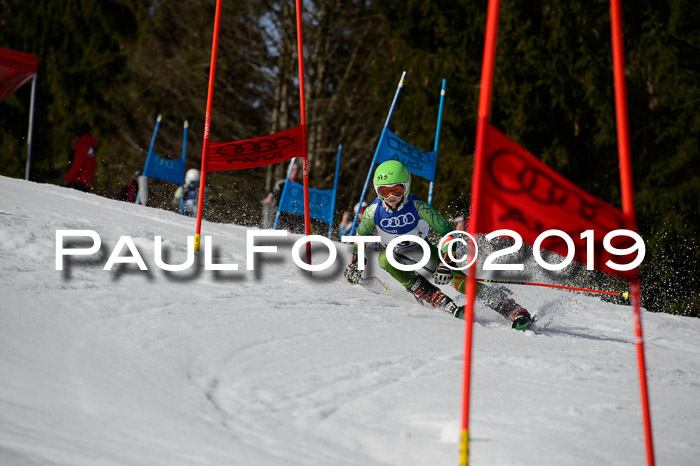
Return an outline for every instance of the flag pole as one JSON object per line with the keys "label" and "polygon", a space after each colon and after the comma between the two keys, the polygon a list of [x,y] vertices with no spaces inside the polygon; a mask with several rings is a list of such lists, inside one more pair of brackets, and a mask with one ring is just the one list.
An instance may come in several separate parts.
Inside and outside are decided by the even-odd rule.
{"label": "flag pole", "polygon": [[30,101],[29,124],[27,140],[27,160],[25,174],[25,178],[28,182],[30,174],[31,157],[32,151],[32,141],[33,135],[34,115],[35,104],[36,88],[36,83],[38,74],[34,73],[32,80],[32,83]]}
{"label": "flag pole", "polygon": [[[442,86],[440,96],[440,100],[438,116],[434,146],[434,151],[436,159],[438,154],[439,139],[443,109],[445,94],[446,81],[444,78],[442,81]],[[430,182],[429,189],[428,200],[428,204],[432,205],[432,201],[434,189],[434,179]],[[437,159],[436,162],[437,165]]]}
{"label": "flag pole", "polygon": [[199,251],[201,234],[201,224],[203,211],[204,195],[204,190],[206,178],[206,162],[208,149],[210,140],[211,118],[215,77],[216,59],[217,55],[219,32],[221,9],[221,0],[217,0],[215,14],[211,55],[207,101],[206,108],[201,163],[196,227],[194,251]]}
{"label": "flag pole", "polygon": [[[143,176],[147,176],[147,171],[152,154],[157,134],[162,118],[162,114],[158,114],[156,123],[147,155],[147,159],[145,163],[144,169],[142,173]],[[135,203],[138,204],[140,200],[140,192],[138,192],[136,198]]]}
{"label": "flag pole", "polygon": [[364,201],[368,187],[369,181],[372,175],[372,171],[380,148],[389,123],[391,119],[397,100],[404,83],[406,71],[403,71],[391,105],[374,154],[372,161],[362,192],[361,197],[358,204],[358,208],[353,219],[352,227],[350,231],[350,235],[354,234],[358,217],[362,202]]}
{"label": "flag pole", "polygon": [[[620,0],[610,0],[614,84],[618,147],[623,212],[636,227],[631,162],[625,76],[624,71],[624,46],[622,34],[622,13]],[[634,306],[634,319],[640,390],[646,448],[647,465],[651,466],[655,464],[648,390],[640,305],[640,293],[639,276],[637,271],[630,284],[632,305]]]}
{"label": "flag pole", "polygon": [[339,143],[338,146],[336,166],[335,172],[333,192],[332,196],[331,205],[329,225],[328,237],[330,240],[332,236],[332,232],[334,215],[336,198],[338,181],[340,162],[342,150],[342,143]]}
{"label": "flag pole", "polygon": [[[301,0],[296,0],[296,16],[297,34],[298,56],[300,105],[302,136],[302,143],[303,177],[304,199],[305,233],[306,237],[311,234],[309,195],[308,164],[308,154],[305,101],[304,67],[303,64],[303,44],[302,19]],[[306,242],[306,263],[311,265],[311,242]]]}
{"label": "flag pole", "polygon": [[277,229],[277,227],[281,212],[281,208],[284,204],[289,187],[290,184],[288,182],[290,179],[291,173],[296,160],[296,157],[291,159],[290,163],[289,163],[284,185],[279,201],[277,205],[277,209],[272,229]]}
{"label": "flag pole", "polygon": [[[500,5],[499,0],[489,0],[488,7],[479,102],[474,167],[471,190],[471,207],[468,231],[475,239],[479,230],[476,224],[481,175],[483,168],[483,163],[485,140],[485,136],[490,115],[498,23],[499,9]],[[463,400],[462,427],[460,443],[460,466],[467,466],[469,461],[469,419],[470,385],[474,313],[474,300],[476,293],[476,267],[473,263],[469,268],[467,274],[465,310],[465,336],[463,386]]]}
{"label": "flag pole", "polygon": [[182,187],[184,184],[184,179],[186,164],[186,149],[188,126],[188,120],[185,120],[183,127],[183,144],[182,153],[183,177],[180,192],[179,213],[181,215],[183,214],[184,206],[184,190]]}

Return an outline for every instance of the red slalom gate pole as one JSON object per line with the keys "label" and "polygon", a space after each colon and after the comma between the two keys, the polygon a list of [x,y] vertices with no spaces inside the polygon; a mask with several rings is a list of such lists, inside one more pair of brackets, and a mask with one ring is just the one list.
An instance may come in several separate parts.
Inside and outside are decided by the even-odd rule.
{"label": "red slalom gate pole", "polygon": [[[298,56],[300,104],[303,156],[302,155],[303,167],[304,207],[305,217],[305,235],[311,235],[309,195],[308,166],[308,157],[307,134],[306,122],[305,99],[304,69],[303,62],[303,46],[302,19],[301,0],[296,0],[297,43],[298,47]],[[306,242],[306,263],[311,265],[311,242]]]}
{"label": "red slalom gate pole", "polygon": [[[628,119],[626,96],[626,88],[624,70],[624,49],[622,33],[622,13],[620,0],[611,0],[610,5],[615,101],[621,186],[623,213],[636,224],[635,218]],[[640,306],[640,290],[638,272],[630,284],[632,302],[634,310],[635,334],[637,353],[639,378],[647,461],[648,466],[653,466],[655,463],[647,381],[644,345]]]}
{"label": "red slalom gate pole", "polygon": [[217,55],[219,32],[221,9],[221,0],[217,0],[215,14],[215,19],[211,55],[210,69],[207,100],[205,116],[205,123],[202,152],[202,156],[198,197],[198,204],[194,250],[199,252],[201,233],[201,224],[203,213],[204,195],[204,191],[206,179],[206,163],[207,155],[210,139],[211,117],[215,76],[216,59]]}
{"label": "red slalom gate pole", "polygon": [[[474,163],[471,191],[471,215],[467,230],[475,238],[480,228],[476,223],[482,174],[484,170],[483,162],[486,131],[489,123],[495,62],[496,45],[500,0],[489,0],[488,5],[480,90]],[[472,263],[467,272],[465,311],[465,335],[464,350],[462,431],[461,429],[459,462],[460,466],[467,466],[469,462],[469,410],[470,404],[471,370],[474,312],[474,301],[476,294],[476,266]]]}

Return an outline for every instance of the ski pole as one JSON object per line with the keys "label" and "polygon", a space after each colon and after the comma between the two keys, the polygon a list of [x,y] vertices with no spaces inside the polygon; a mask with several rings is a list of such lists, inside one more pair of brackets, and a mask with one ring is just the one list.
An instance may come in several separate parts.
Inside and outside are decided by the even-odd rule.
{"label": "ski pole", "polygon": [[382,286],[383,290],[385,293],[389,292],[389,287],[377,277],[375,276],[371,277],[381,286]]}
{"label": "ski pole", "polygon": [[[627,299],[629,298],[629,292],[617,292],[591,289],[567,286],[519,281],[496,280],[476,278],[476,280],[481,282],[502,284],[519,285],[524,285],[548,287],[582,291],[604,294],[617,295]],[[454,279],[465,280],[467,277],[454,277]]]}
{"label": "ski pole", "polygon": [[368,280],[372,279],[380,285],[385,293],[388,293],[390,290],[389,286],[388,286],[381,280],[377,277],[376,276],[372,276],[370,277],[366,277],[361,280]]}

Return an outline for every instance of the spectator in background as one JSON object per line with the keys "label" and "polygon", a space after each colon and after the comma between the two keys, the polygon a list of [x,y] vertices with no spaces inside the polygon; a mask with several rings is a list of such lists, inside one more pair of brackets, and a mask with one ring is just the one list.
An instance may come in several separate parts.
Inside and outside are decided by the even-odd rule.
{"label": "spectator in background", "polygon": [[[286,178],[282,178],[277,180],[275,184],[272,192],[268,193],[264,200],[264,204],[269,205],[273,204],[273,200],[276,205],[278,205],[286,182]],[[299,167],[295,162],[291,170],[289,179],[300,184],[301,180],[299,174]]]}
{"label": "spectator in background", "polygon": [[[340,237],[350,235],[353,222],[353,217],[347,210],[342,215],[339,229],[339,233]],[[357,222],[358,226],[362,218],[363,214],[368,205],[366,202],[363,202],[358,214],[359,203],[354,206],[354,214],[357,214],[358,217]]]}
{"label": "spectator in background", "polygon": [[451,224],[454,230],[462,231],[466,231],[466,224],[465,222],[466,216],[461,216],[461,215],[452,219]]}
{"label": "spectator in background", "polygon": [[[466,226],[467,215],[458,215],[450,220],[450,224],[453,230],[458,231],[462,231],[466,232]],[[454,245],[454,256],[459,258],[466,257],[468,251],[466,245],[458,242],[458,243]]]}
{"label": "spectator in background", "polygon": [[[304,234],[305,230],[305,223],[304,216],[295,213],[287,212],[280,212],[277,229],[285,229],[292,233]],[[268,193],[262,203],[269,206],[275,205],[279,206],[283,190],[286,183],[286,177],[278,180],[275,184],[272,192]],[[298,164],[294,163],[292,167],[289,179],[298,183],[302,182],[300,175],[300,168]]]}
{"label": "spectator in background", "polygon": [[352,219],[350,211],[344,211],[342,214],[340,223],[339,228],[339,237],[347,236],[352,225]]}
{"label": "spectator in background", "polygon": [[94,137],[90,135],[90,127],[87,123],[83,123],[78,128],[76,132],[76,139],[73,144],[75,148],[72,159],[62,185],[65,187],[71,187],[81,191],[88,192],[91,190],[94,177],[96,160],[95,153],[98,143]]}
{"label": "spectator in background", "polygon": [[136,171],[133,175],[132,179],[126,184],[122,186],[118,194],[118,199],[124,201],[132,203],[138,202],[140,204],[147,205],[148,197],[148,186],[147,177],[142,176],[142,171]]}

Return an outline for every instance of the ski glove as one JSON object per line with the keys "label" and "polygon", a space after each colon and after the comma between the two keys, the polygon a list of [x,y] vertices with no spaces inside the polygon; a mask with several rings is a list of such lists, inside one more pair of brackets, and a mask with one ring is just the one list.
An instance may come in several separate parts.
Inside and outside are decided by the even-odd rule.
{"label": "ski glove", "polygon": [[361,280],[362,276],[362,271],[359,270],[357,262],[353,262],[345,269],[344,275],[349,282],[353,284],[359,284]]}
{"label": "ski glove", "polygon": [[435,284],[440,285],[445,285],[449,283],[452,278],[452,270],[444,264],[447,264],[454,267],[456,264],[450,257],[447,246],[443,248],[442,261],[435,270],[433,274],[433,279]]}
{"label": "ski glove", "polygon": [[435,284],[440,285],[445,285],[449,283],[452,278],[452,271],[447,267],[443,263],[436,268],[433,274],[433,279]]}

